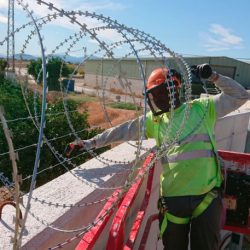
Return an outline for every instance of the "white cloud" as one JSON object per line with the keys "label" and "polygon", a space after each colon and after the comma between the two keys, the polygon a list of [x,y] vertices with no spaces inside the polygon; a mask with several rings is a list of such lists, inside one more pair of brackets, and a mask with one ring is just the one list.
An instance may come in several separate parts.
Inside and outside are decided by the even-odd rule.
{"label": "white cloud", "polygon": [[[25,0],[23,1],[23,5],[24,5],[28,4],[28,8],[31,12],[31,9],[34,13],[36,15],[40,17],[47,16],[45,15],[52,14],[52,10],[51,12],[46,5],[42,4],[41,5],[37,4],[37,1],[31,0]],[[54,0],[52,1],[51,1],[54,5],[56,7],[59,9],[63,8],[63,5],[61,4],[62,0]],[[24,9],[23,11],[22,6],[17,3],[16,4],[16,8],[22,10],[23,13],[24,11]]]}
{"label": "white cloud", "polygon": [[[50,0],[57,9],[72,10],[78,11],[79,10],[92,12],[97,11],[106,10],[110,10],[115,11],[122,10],[126,7],[119,3],[115,3],[114,1],[108,0],[89,1],[77,0],[72,0],[70,1],[66,0]],[[29,7],[29,10],[33,10],[34,16],[43,17],[49,14],[53,14],[55,10],[49,10],[47,6],[42,4],[38,5],[36,1],[32,0],[26,0],[24,4],[28,3]],[[77,24],[72,25],[69,19],[65,17],[64,18],[58,17],[58,19],[51,22],[54,24],[68,29],[75,30],[79,30],[80,28]],[[81,23],[85,23],[89,29],[95,27],[102,25],[100,21],[92,18],[85,18],[77,16],[77,20]],[[108,31],[104,31],[100,32],[101,37],[108,39],[112,41],[117,41],[119,37],[118,32]],[[18,7],[20,10],[21,8],[19,5]],[[0,0],[1,1],[8,1],[6,0]]]}
{"label": "white cloud", "polygon": [[2,23],[6,24],[8,21],[8,19],[4,16],[0,15],[0,23]]}
{"label": "white cloud", "polygon": [[0,0],[0,9],[4,9],[8,7],[8,0]]}
{"label": "white cloud", "polygon": [[[93,1],[73,0],[70,1],[66,0],[53,0],[47,2],[52,2],[54,6],[59,9],[69,10],[72,11],[72,10],[79,11],[79,10],[84,11],[95,12],[93,11],[109,10],[116,11],[125,9],[125,6],[119,3],[115,3],[115,2],[109,0],[103,1]],[[36,1],[32,0],[27,0],[23,2],[30,4],[29,5],[29,9],[35,11],[33,12],[39,16],[44,16],[50,13],[51,15],[52,11],[48,10],[48,8],[45,4],[38,5]],[[1,2],[7,2],[7,0],[0,0],[0,5],[1,7]]]}
{"label": "white cloud", "polygon": [[89,39],[88,42],[93,44],[98,45],[99,44],[97,40],[91,39]]}
{"label": "white cloud", "polygon": [[[123,10],[125,6],[116,2],[115,0],[86,0],[88,1],[80,0],[49,0],[48,3],[51,2],[58,10],[63,9],[66,11],[79,10],[93,12],[102,13],[102,11],[107,10],[116,11]],[[47,31],[56,30],[56,26],[66,28],[64,33],[60,28],[60,40],[64,34],[66,38],[71,32],[80,32],[80,27],[77,23],[72,24],[68,18],[58,16],[56,20],[53,19],[51,23],[46,24],[46,28],[42,26],[42,34],[45,39],[45,44],[47,40],[50,41],[47,37]],[[45,4],[38,5],[36,0],[23,0],[24,5],[28,4],[28,9],[33,11],[34,18],[38,18],[47,16],[49,14],[54,14],[56,10],[49,10],[48,6],[44,5]],[[121,35],[114,30],[108,29],[106,30],[96,31],[99,39],[104,41],[108,43],[111,42],[118,41],[121,39]],[[15,26],[16,28],[22,26],[22,25],[31,21],[27,16],[25,11],[22,8],[22,6],[18,5],[18,1],[15,1],[15,14],[19,17],[15,19],[21,21],[21,24],[16,21]],[[96,27],[105,26],[105,24],[95,18],[85,17],[76,15],[77,21],[83,24],[86,24],[88,29]],[[0,8],[7,8],[8,0],[0,0]],[[54,49],[54,48],[51,42],[50,44],[46,45],[47,49],[50,50]],[[6,20],[0,12],[0,22],[6,22]],[[53,23],[53,26],[49,25]],[[92,43],[94,41],[92,38]]]}
{"label": "white cloud", "polygon": [[[87,2],[79,5],[79,10],[83,10],[87,9],[89,11],[97,11],[108,10],[117,11],[126,9],[126,6],[120,3],[116,3],[112,1],[108,1],[92,2],[89,1],[87,4]],[[82,2],[81,0],[80,2]]]}
{"label": "white cloud", "polygon": [[210,30],[210,32],[215,34],[216,35],[220,36],[222,41],[225,43],[233,45],[237,45],[241,44],[242,40],[243,39],[239,37],[230,33],[230,29],[227,29],[220,25],[216,24],[212,24]]}
{"label": "white cloud", "polygon": [[122,40],[122,38],[121,33],[120,35],[117,31],[109,29],[105,29],[107,30],[103,30],[99,32],[98,33],[100,37],[101,38],[105,40],[107,39],[108,40],[112,42],[116,42]]}
{"label": "white cloud", "polygon": [[220,51],[234,49],[239,49],[244,48],[242,44],[243,40],[242,38],[236,35],[234,35],[230,29],[226,28],[219,24],[211,24],[209,30],[209,32],[203,33],[200,34],[200,36],[204,45],[203,46],[209,51]]}

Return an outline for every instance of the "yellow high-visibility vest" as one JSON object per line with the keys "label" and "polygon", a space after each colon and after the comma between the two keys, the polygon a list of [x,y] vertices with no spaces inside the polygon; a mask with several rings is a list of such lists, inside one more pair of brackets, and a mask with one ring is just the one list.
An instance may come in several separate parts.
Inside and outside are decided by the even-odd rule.
{"label": "yellow high-visibility vest", "polygon": [[[202,99],[197,99],[191,102],[190,112],[185,120],[185,111],[187,106],[186,102],[176,109],[172,118],[170,113],[165,113],[155,118],[151,112],[147,113],[146,126],[146,134],[148,138],[155,138],[158,147],[160,147],[164,141],[166,145],[174,139],[180,129],[180,135],[177,142],[172,146],[168,150],[161,159],[163,166],[163,170],[160,179],[160,194],[167,197],[174,196],[197,195],[203,194],[208,192],[214,187],[220,187],[222,180],[218,159],[216,153],[216,145],[214,133],[214,129],[216,120],[216,114],[214,101],[210,98],[204,98]],[[184,126],[182,126],[184,120]]]}

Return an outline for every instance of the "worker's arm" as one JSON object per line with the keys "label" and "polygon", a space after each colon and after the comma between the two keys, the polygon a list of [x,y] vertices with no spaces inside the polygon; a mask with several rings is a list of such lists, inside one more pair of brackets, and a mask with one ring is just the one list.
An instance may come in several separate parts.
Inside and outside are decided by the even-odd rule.
{"label": "worker's arm", "polygon": [[200,65],[195,65],[191,66],[191,72],[201,79],[206,79],[215,83],[215,84],[222,92],[222,93],[213,97],[215,104],[216,108],[217,118],[222,117],[231,112],[235,110],[241,106],[249,99],[249,95],[247,91],[239,83],[232,79],[228,77],[213,72],[211,66],[208,64],[202,64]]}
{"label": "worker's arm", "polygon": [[213,97],[215,102],[217,117],[222,117],[231,112],[237,109],[241,106],[249,99],[249,95],[245,88],[239,84],[239,83],[232,79],[228,77],[215,73],[214,72],[210,78],[215,84],[215,85],[223,92]]}
{"label": "worker's arm", "polygon": [[138,118],[124,123],[106,130],[102,133],[97,135],[91,139],[89,140],[94,148],[99,148],[108,145],[112,144],[110,143],[120,142],[132,140],[137,140],[140,138],[141,134],[142,121],[143,117],[142,116]]}
{"label": "worker's arm", "polygon": [[143,116],[142,116],[138,118],[124,123],[120,125],[110,128],[88,140],[77,140],[73,142],[68,145],[65,151],[67,157],[69,157],[73,150],[82,150],[84,149],[88,150],[96,148],[100,148],[111,144],[111,143],[127,141],[132,140],[138,140],[141,136],[142,127],[143,123]]}

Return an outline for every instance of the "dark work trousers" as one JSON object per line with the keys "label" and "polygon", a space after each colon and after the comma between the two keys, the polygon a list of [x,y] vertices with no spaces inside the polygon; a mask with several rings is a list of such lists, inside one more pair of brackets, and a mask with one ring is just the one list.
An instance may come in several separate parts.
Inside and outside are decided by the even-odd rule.
{"label": "dark work trousers", "polygon": [[[191,220],[189,224],[175,224],[168,221],[167,228],[164,233],[162,239],[164,247],[164,250],[187,250],[190,241],[191,250],[217,250],[219,246],[222,208],[223,208],[221,191],[218,189],[218,197],[214,199],[207,209],[199,216]],[[178,217],[191,217],[193,211],[203,199],[205,195],[200,195],[196,196],[167,197],[166,196],[166,201],[169,213],[170,213]],[[163,215],[159,213],[159,219],[160,227],[163,220]]]}

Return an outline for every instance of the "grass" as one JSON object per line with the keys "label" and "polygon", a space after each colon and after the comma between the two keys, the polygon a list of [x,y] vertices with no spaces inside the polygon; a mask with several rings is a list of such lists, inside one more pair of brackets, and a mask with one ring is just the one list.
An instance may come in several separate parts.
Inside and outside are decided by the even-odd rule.
{"label": "grass", "polygon": [[82,94],[76,94],[72,93],[68,95],[67,98],[71,100],[73,100],[78,103],[91,102],[97,102],[98,100],[98,98],[96,97],[94,97]]}
{"label": "grass", "polygon": [[142,94],[137,94],[133,93],[125,92],[123,90],[115,88],[110,88],[110,92],[114,93],[115,94],[122,95],[133,96],[137,98],[143,98]]}
{"label": "grass", "polygon": [[140,107],[136,105],[131,103],[117,102],[116,103],[112,103],[107,106],[118,109],[133,110],[141,110],[141,107]]}
{"label": "grass", "polygon": [[[99,102],[99,99],[96,97],[86,95],[82,94],[80,94],[70,93],[69,95],[68,93],[67,99],[73,100],[77,103],[80,104],[86,102]],[[119,102],[115,102],[107,105],[109,107],[117,109],[132,110],[140,110],[143,109],[139,106],[132,103]]]}

